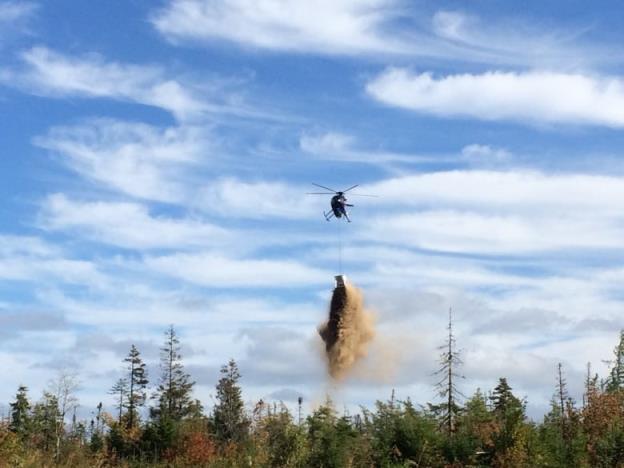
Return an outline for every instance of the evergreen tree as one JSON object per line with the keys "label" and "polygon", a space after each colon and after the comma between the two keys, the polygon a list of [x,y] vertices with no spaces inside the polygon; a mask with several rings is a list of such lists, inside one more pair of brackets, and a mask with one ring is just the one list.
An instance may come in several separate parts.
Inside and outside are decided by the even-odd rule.
{"label": "evergreen tree", "polygon": [[32,431],[35,436],[35,443],[38,448],[48,453],[51,448],[56,447],[56,434],[58,421],[60,417],[59,405],[56,396],[48,392],[44,392],[42,400],[34,405],[32,413]]}
{"label": "evergreen tree", "polygon": [[351,466],[351,453],[349,441],[353,438],[354,432],[346,425],[344,419],[338,429],[339,421],[331,401],[327,400],[325,404],[316,409],[307,419],[308,435],[308,441],[310,448],[307,461],[306,466],[314,466],[330,468],[338,468],[344,466]]}
{"label": "evergreen tree", "polygon": [[140,354],[135,345],[132,345],[129,354],[124,360],[127,364],[128,376],[128,390],[125,405],[128,411],[128,428],[133,428],[138,422],[138,408],[145,404],[146,396],[145,389],[148,383],[147,374],[144,363],[141,358]]}
{"label": "evergreen tree", "polygon": [[191,416],[200,416],[202,411],[201,404],[196,400],[192,400],[192,390],[195,383],[183,369],[179,340],[172,324],[165,333],[165,344],[161,351],[160,369],[161,373],[159,384],[154,397],[158,402],[157,407],[151,409],[151,414],[154,419],[168,419],[174,421],[178,421]]}
{"label": "evergreen tree", "polygon": [[445,400],[437,405],[430,405],[430,409],[440,416],[441,425],[444,429],[447,436],[449,437],[456,431],[456,423],[460,411],[460,407],[457,403],[458,399],[463,396],[457,387],[456,383],[457,379],[464,377],[457,373],[457,368],[463,364],[459,353],[456,349],[456,341],[453,331],[452,309],[449,308],[448,327],[447,325],[448,335],[445,344],[439,347],[442,351],[439,361],[440,367],[436,373],[442,378],[437,382],[436,386],[439,396]]}
{"label": "evergreen tree", "polygon": [[430,415],[418,412],[409,399],[405,402],[395,402],[392,397],[389,402],[376,401],[376,411],[370,414],[365,411],[365,423],[372,439],[375,466],[441,466],[441,461],[435,452],[439,437],[439,423]]}
{"label": "evergreen tree", "polygon": [[507,382],[506,378],[500,378],[499,383],[495,388],[490,398],[493,405],[493,412],[499,428],[495,431],[493,452],[494,462],[499,466],[507,466],[504,464],[516,463],[520,463],[526,455],[520,446],[523,440],[526,435],[523,431],[523,424],[525,417],[525,412],[524,403],[512,393],[512,389]]}
{"label": "evergreen tree", "polygon": [[570,466],[581,466],[582,454],[584,442],[581,432],[581,419],[572,399],[568,394],[566,381],[563,374],[563,368],[560,362],[557,367],[556,384],[556,389],[551,402],[551,411],[545,415],[544,420],[539,430],[540,452],[547,466],[564,468]]}
{"label": "evergreen tree", "polygon": [[20,384],[14,402],[10,403],[11,413],[11,419],[9,427],[10,430],[20,436],[23,441],[28,437],[30,422],[30,405],[27,394],[27,387]]}
{"label": "evergreen tree", "polygon": [[464,448],[463,459],[459,459],[466,465],[478,465],[485,454],[487,458],[488,452],[493,450],[493,437],[498,427],[494,420],[494,416],[488,408],[487,398],[482,391],[478,388],[472,397],[467,400],[463,409],[458,426],[458,433],[456,437],[460,442],[458,448]]}
{"label": "evergreen tree", "polygon": [[216,387],[216,396],[217,402],[214,408],[212,418],[216,439],[223,443],[236,442],[242,441],[247,437],[249,429],[250,422],[246,415],[245,415],[241,389],[238,382],[241,377],[235,362],[232,358],[227,365],[222,366],[220,371],[221,377]]}
{"label": "evergreen tree", "polygon": [[613,392],[624,388],[624,330],[620,330],[620,339],[618,344],[614,349],[614,360],[609,362],[612,365],[609,377],[607,381],[607,392]]}
{"label": "evergreen tree", "polygon": [[115,408],[117,409],[118,417],[118,423],[122,424],[123,410],[126,407],[125,400],[129,388],[127,379],[121,377],[113,386],[108,392],[115,397]]}
{"label": "evergreen tree", "polygon": [[[256,424],[256,432],[260,437],[256,439],[258,444],[262,444],[266,452],[265,458],[268,466],[283,467],[294,467],[305,466],[306,452],[306,441],[304,429],[301,426],[294,423],[293,418],[285,405],[281,404],[277,412],[268,412],[264,417],[260,414]],[[256,408],[261,411],[264,406],[262,403]]]}

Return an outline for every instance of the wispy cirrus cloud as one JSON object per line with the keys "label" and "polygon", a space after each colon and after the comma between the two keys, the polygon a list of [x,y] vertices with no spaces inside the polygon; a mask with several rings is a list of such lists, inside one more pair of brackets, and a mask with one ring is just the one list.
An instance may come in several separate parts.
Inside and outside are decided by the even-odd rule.
{"label": "wispy cirrus cloud", "polygon": [[366,188],[381,196],[368,202],[390,207],[388,213],[367,220],[362,235],[369,239],[383,239],[398,244],[441,251],[469,254],[493,254],[522,255],[539,252],[573,251],[580,255],[589,250],[620,249],[623,232],[620,201],[624,196],[624,180],[620,177],[577,174],[550,174],[520,170],[497,171],[457,170],[394,178]]}
{"label": "wispy cirrus cloud", "polygon": [[445,42],[452,51],[456,54],[455,58],[462,61],[461,53],[466,57],[462,60],[478,61],[485,63],[525,65],[533,67],[543,67],[570,70],[587,67],[592,64],[605,63],[618,59],[609,51],[609,47],[586,42],[583,37],[592,29],[586,25],[573,25],[566,27],[560,22],[551,21],[548,26],[530,19],[497,17],[495,21],[491,18],[483,18],[469,12],[454,10],[439,10],[431,17],[431,31],[434,36]]}
{"label": "wispy cirrus cloud", "polygon": [[194,252],[150,257],[145,259],[145,264],[149,269],[192,283],[208,287],[219,288],[259,287],[270,288],[277,288],[323,284],[332,276],[329,272],[309,266],[295,260],[240,258],[228,258],[217,252]]}
{"label": "wispy cirrus cloud", "polygon": [[470,164],[475,165],[480,165],[484,166],[493,165],[511,162],[513,156],[510,151],[504,148],[494,147],[489,145],[477,144],[471,144],[462,148],[461,153],[461,158]]}
{"label": "wispy cirrus cloud", "polygon": [[210,154],[214,148],[207,132],[197,127],[187,126],[160,128],[144,124],[106,119],[94,119],[79,125],[52,128],[47,135],[35,138],[34,143],[38,146],[60,156],[62,163],[86,179],[134,197],[166,202],[178,202],[188,198],[185,176],[187,170],[210,158]]}
{"label": "wispy cirrus cloud", "polygon": [[0,3],[0,24],[12,25],[11,24],[25,19],[30,17],[34,14],[38,7],[37,3],[28,1],[4,1]]}
{"label": "wispy cirrus cloud", "polygon": [[303,190],[297,186],[278,181],[245,181],[235,178],[220,178],[203,187],[199,187],[192,203],[203,211],[226,217],[256,219],[279,218],[299,219],[308,217],[314,206],[314,202],[310,197],[306,197]]}
{"label": "wispy cirrus cloud", "polygon": [[403,68],[389,68],[367,84],[366,91],[374,99],[386,105],[447,118],[473,118],[489,121],[512,121],[539,124],[569,124],[603,126],[618,128],[624,127],[624,80],[618,77],[610,77],[535,71],[518,73],[512,72],[489,72],[481,74],[462,74],[437,77],[430,73],[416,73]]}
{"label": "wispy cirrus cloud", "polygon": [[391,168],[396,164],[434,164],[456,162],[458,158],[450,158],[444,155],[430,156],[392,152],[381,149],[376,151],[359,148],[357,139],[351,135],[338,132],[327,132],[319,134],[305,134],[300,137],[299,144],[301,150],[320,159],[325,159],[339,162],[368,164]]}
{"label": "wispy cirrus cloud", "polygon": [[137,103],[160,108],[170,112],[180,119],[186,119],[196,117],[209,109],[209,105],[192,86],[168,75],[162,67],[154,65],[137,65],[105,60],[102,56],[95,54],[76,56],[66,55],[41,46],[32,48],[21,54],[25,68],[13,72],[15,80],[19,83],[19,87],[39,94],[56,97],[75,96],[89,98],[106,98]]}
{"label": "wispy cirrus cloud", "polygon": [[0,281],[16,281],[42,284],[67,284],[91,286],[104,285],[107,280],[95,263],[85,259],[73,258],[65,253],[62,249],[39,238],[28,236],[8,236],[0,235]]}
{"label": "wispy cirrus cloud", "polygon": [[72,200],[63,194],[58,193],[48,196],[44,202],[39,216],[41,227],[47,230],[72,232],[90,240],[120,247],[139,250],[160,249],[172,249],[181,250],[191,248],[204,248],[222,246],[235,243],[235,234],[225,229],[201,220],[184,218],[180,219],[169,217],[152,215],[145,206],[130,202],[106,202],[102,201],[90,202]]}
{"label": "wispy cirrus cloud", "polygon": [[[27,36],[32,34],[31,26],[39,8],[39,4],[25,0],[21,1],[13,1],[15,0],[4,1],[0,0],[0,50],[3,49],[17,38],[23,36]],[[3,69],[0,63],[0,82],[5,81],[5,76],[7,77],[11,74]]]}
{"label": "wispy cirrus cloud", "polygon": [[152,16],[152,21],[157,30],[171,40],[203,42],[213,40],[224,40],[256,48],[297,52],[312,52],[335,55],[377,52],[381,53],[400,52],[404,50],[404,44],[384,32],[384,28],[392,17],[398,13],[401,2],[394,0],[371,0],[364,2],[353,0],[324,0],[312,3],[295,1],[273,0],[254,1],[246,0],[223,1],[219,0],[173,0]]}
{"label": "wispy cirrus cloud", "polygon": [[440,10],[436,11],[401,0],[372,0],[364,2],[355,0],[325,0],[312,3],[293,0],[265,0],[261,1],[239,0],[169,0],[166,5],[153,13],[151,20],[157,30],[173,43],[208,43],[212,41],[227,41],[243,47],[281,52],[329,55],[417,57],[439,60],[457,60],[469,62],[540,66],[562,66],[567,69],[585,66],[589,63],[613,61],[613,54],[609,47],[583,43],[581,39],[588,27],[575,25],[555,31],[552,27],[539,28],[531,18],[519,19],[498,18],[494,21],[460,11]]}

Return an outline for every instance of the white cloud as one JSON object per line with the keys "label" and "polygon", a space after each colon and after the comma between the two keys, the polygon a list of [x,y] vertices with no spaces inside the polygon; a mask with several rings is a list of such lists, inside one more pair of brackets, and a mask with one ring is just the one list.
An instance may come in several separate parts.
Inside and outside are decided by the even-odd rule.
{"label": "white cloud", "polygon": [[224,178],[213,181],[199,190],[194,202],[203,211],[216,213],[226,217],[238,217],[255,219],[278,218],[300,219],[309,217],[314,210],[314,206],[318,206],[311,197],[306,197],[303,188],[279,182],[246,182],[232,178]]}
{"label": "white cloud", "polygon": [[593,217],[589,218],[578,216],[567,218],[556,218],[531,216],[521,217],[513,214],[507,215],[485,215],[481,213],[437,210],[430,210],[415,214],[397,215],[389,219],[385,218],[376,219],[369,223],[365,235],[366,239],[379,239],[385,236],[388,241],[426,249],[458,253],[505,254],[523,254],[564,249],[619,248],[624,230],[612,223],[606,223]]}
{"label": "white cloud", "polygon": [[51,230],[75,231],[88,238],[112,245],[139,250],[159,248],[185,249],[190,247],[199,248],[206,248],[235,243],[234,234],[222,228],[197,219],[177,219],[169,217],[152,215],[144,205],[126,202],[80,202],[69,199],[63,194],[49,195],[43,205],[40,220],[42,227]]}
{"label": "white cloud", "polygon": [[59,283],[76,284],[90,286],[103,285],[107,279],[102,275],[95,264],[87,260],[68,258],[61,249],[35,237],[19,236],[6,236],[0,235],[0,281],[5,280],[30,282],[40,284]]}
{"label": "white cloud", "polygon": [[144,124],[125,122],[107,119],[98,119],[77,126],[52,128],[45,137],[35,138],[35,144],[62,156],[62,162],[85,178],[135,197],[168,202],[177,202],[188,198],[187,180],[188,173],[184,173],[188,168],[208,159],[214,149],[204,130],[194,127],[183,126],[161,129]]}
{"label": "white cloud", "polygon": [[502,171],[472,170],[454,170],[452,171],[434,172],[387,179],[376,184],[370,184],[365,188],[380,195],[379,199],[372,199],[367,203],[375,203],[424,207],[434,204],[440,209],[449,207],[487,211],[495,210],[510,213],[519,211],[529,214],[538,213],[549,213],[554,217],[566,213],[602,213],[606,215],[617,216],[621,211],[619,202],[624,196],[624,177],[578,174],[550,174],[533,171],[514,170]]}
{"label": "white cloud", "polygon": [[594,62],[614,61],[612,47],[578,43],[586,28],[575,26],[557,31],[552,27],[538,27],[532,18],[516,19],[502,18],[486,19],[456,11],[441,10],[431,14],[429,8],[402,0],[325,0],[310,2],[291,0],[169,0],[167,4],[152,15],[152,22],[158,31],[174,43],[186,42],[199,43],[222,40],[253,48],[295,53],[311,53],[327,55],[380,55],[413,56],[437,59],[486,63],[559,66],[568,69],[578,68]]}
{"label": "white cloud", "polygon": [[[39,6],[37,3],[25,0],[14,0],[4,1],[0,0],[0,51],[19,38],[28,36],[32,34],[31,27],[32,20],[36,15]],[[12,74],[9,69],[4,69],[0,66],[0,84],[5,82],[9,83],[13,78]],[[3,56],[8,56],[7,52],[3,52]]]}
{"label": "white cloud", "polygon": [[387,168],[391,168],[393,163],[414,164],[443,163],[447,163],[452,160],[444,156],[425,156],[413,154],[391,152],[382,150],[365,150],[357,148],[357,140],[353,136],[336,132],[327,132],[314,135],[307,134],[301,136],[299,143],[301,150],[320,159],[325,159],[340,162],[355,162],[376,165]]}
{"label": "white cloud", "polygon": [[461,149],[461,154],[462,158],[471,164],[482,165],[493,165],[499,163],[509,162],[512,157],[511,153],[507,150],[503,148],[492,147],[488,145],[474,144],[470,144]]}
{"label": "white cloud", "polygon": [[5,256],[25,254],[28,255],[44,257],[49,257],[60,254],[60,248],[50,244],[39,238],[30,236],[26,236],[4,235],[0,234],[0,255]]}
{"label": "white cloud", "polygon": [[402,2],[394,0],[324,0],[313,2],[306,2],[286,0],[236,0],[232,1],[212,0],[171,0],[167,6],[154,15],[152,20],[156,28],[172,41],[182,40],[205,41],[216,39],[226,40],[248,46],[275,50],[299,52],[312,52],[326,54],[355,54],[367,52],[394,53],[403,51],[405,45],[382,31],[388,20],[397,14]]}
{"label": "white cloud", "polygon": [[566,70],[584,68],[593,63],[616,60],[615,56],[609,53],[608,48],[585,42],[579,42],[580,37],[588,32],[588,28],[578,24],[564,30],[561,21],[553,22],[547,25],[529,18],[521,18],[516,15],[510,18],[500,17],[481,18],[476,15],[460,11],[438,10],[431,19],[431,33],[445,42],[457,59],[495,63],[522,64],[537,67],[542,66]]}
{"label": "white cloud", "polygon": [[329,153],[329,155],[340,153],[350,150],[354,142],[354,138],[352,136],[334,132],[329,132],[318,135],[303,135],[300,139],[300,146],[303,151],[314,154],[324,154]]}
{"label": "white cloud", "polygon": [[616,177],[583,175],[550,175],[534,172],[450,171],[391,179],[365,188],[379,195],[380,199],[370,199],[368,203],[391,207],[386,214],[364,219],[361,235],[370,240],[384,239],[388,243],[459,253],[506,254],[522,255],[531,252],[583,249],[619,249],[624,232],[619,202],[624,196],[624,179]]}
{"label": "white cloud", "polygon": [[0,25],[9,26],[17,22],[32,16],[37,9],[37,3],[26,1],[5,1],[0,3]]}
{"label": "white cloud", "polygon": [[536,123],[600,125],[617,128],[624,126],[624,82],[621,78],[534,71],[521,73],[507,72],[490,72],[482,74],[465,74],[436,77],[429,73],[416,73],[400,68],[389,68],[367,84],[367,92],[375,99],[387,105],[443,117],[467,117],[493,121],[506,120]]}
{"label": "white cloud", "polygon": [[259,287],[268,287],[279,288],[297,286],[308,286],[326,283],[332,277],[331,273],[305,265],[293,260],[277,260],[237,259],[224,257],[221,253],[213,252],[204,252],[189,254],[177,254],[145,258],[145,264],[149,269],[187,281],[204,286],[216,288]]}
{"label": "white cloud", "polygon": [[22,57],[26,65],[25,71],[14,74],[14,78],[22,88],[30,88],[43,95],[60,96],[75,96],[91,98],[108,98],[158,107],[173,113],[177,118],[183,119],[195,117],[208,110],[209,106],[189,84],[167,76],[164,70],[157,66],[148,66],[110,62],[95,54],[78,57],[74,57],[61,54],[44,47],[35,47],[23,53]]}

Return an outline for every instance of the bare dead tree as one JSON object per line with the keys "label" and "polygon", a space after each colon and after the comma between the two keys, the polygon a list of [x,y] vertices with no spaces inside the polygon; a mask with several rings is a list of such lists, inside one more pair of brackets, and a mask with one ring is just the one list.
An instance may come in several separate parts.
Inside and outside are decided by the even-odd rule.
{"label": "bare dead tree", "polygon": [[58,407],[58,414],[55,423],[55,459],[59,459],[62,438],[65,431],[65,419],[67,415],[73,413],[78,406],[78,400],[76,393],[79,387],[79,380],[76,373],[65,369],[61,369],[56,376],[48,383],[48,393],[55,397]]}

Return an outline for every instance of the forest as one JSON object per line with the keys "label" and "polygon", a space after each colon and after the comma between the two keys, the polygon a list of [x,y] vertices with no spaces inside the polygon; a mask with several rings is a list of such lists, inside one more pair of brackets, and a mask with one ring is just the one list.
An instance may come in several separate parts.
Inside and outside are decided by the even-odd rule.
{"label": "forest", "polygon": [[361,408],[357,415],[338,412],[329,398],[304,417],[300,410],[292,412],[284,403],[258,401],[252,408],[245,405],[241,383],[241,375],[234,359],[222,366],[215,390],[215,404],[207,409],[193,395],[194,382],[184,367],[179,339],[173,326],[167,328],[161,352],[160,374],[151,385],[139,350],[133,345],[123,363],[124,375],[111,385],[105,401],[115,402],[112,413],[104,411],[102,403],[94,408],[92,420],[76,420],[78,376],[62,372],[37,401],[33,400],[26,386],[20,386],[10,404],[9,417],[0,424],[0,467],[149,467],[481,467],[624,467],[624,331],[620,332],[620,338],[609,361],[609,374],[602,377],[592,373],[589,364],[581,401],[575,401],[568,393],[565,371],[561,364],[552,372],[553,394],[550,410],[541,422],[531,421],[526,414],[526,400],[517,396],[505,377],[501,377],[492,389],[479,389],[465,398],[456,387],[461,361],[449,321],[447,342],[441,347],[437,385],[438,401],[423,404],[395,399],[394,393],[371,408]]}

